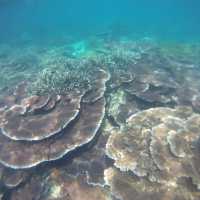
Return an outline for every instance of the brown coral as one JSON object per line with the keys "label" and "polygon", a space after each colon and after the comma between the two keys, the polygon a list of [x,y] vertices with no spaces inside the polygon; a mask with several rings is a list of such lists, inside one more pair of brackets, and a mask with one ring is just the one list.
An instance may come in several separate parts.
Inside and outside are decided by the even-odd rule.
{"label": "brown coral", "polygon": [[106,84],[107,82],[110,78],[110,74],[104,70],[102,68],[95,73],[94,74],[92,80],[90,84],[91,84],[91,88],[86,94],[83,99],[83,102],[86,103],[90,103],[94,102],[103,97],[106,89]]}
{"label": "brown coral", "polygon": [[165,108],[154,108],[143,111],[130,117],[127,121],[127,125],[120,130],[112,132],[107,144],[107,155],[115,160],[115,166],[122,171],[130,171],[139,177],[146,177],[150,182],[154,182],[163,185],[172,185],[178,187],[178,180],[181,178],[191,178],[194,184],[198,189],[200,185],[199,160],[198,154],[199,150],[199,133],[200,129],[199,125],[200,115],[192,113],[192,110],[186,107],[180,107],[175,109]]}
{"label": "brown coral", "polygon": [[[19,101],[14,101],[12,105],[6,109],[2,110],[1,119],[0,149],[1,149],[0,157],[0,161],[4,166],[16,169],[30,168],[44,162],[55,160],[61,158],[70,152],[90,142],[94,139],[103,119],[105,110],[105,101],[103,97],[105,90],[105,84],[109,77],[109,76],[103,69],[96,78],[93,87],[92,93],[89,95],[82,91],[74,90],[65,95],[51,95],[26,97],[23,95],[24,87],[21,90],[19,86],[20,96]],[[87,102],[91,104],[81,103],[81,101]],[[18,94],[16,91],[15,93],[16,99]]]}
{"label": "brown coral", "polygon": [[0,165],[0,181],[3,187],[10,189],[16,188],[16,187],[25,182],[28,177],[29,177],[30,173],[25,171],[17,170],[18,171],[10,169],[3,167],[5,166]]}
{"label": "brown coral", "polygon": [[68,175],[66,175],[64,171],[61,171],[55,178],[54,174],[52,177],[53,172],[49,174],[44,182],[46,184],[41,184],[41,181],[39,177],[33,177],[31,181],[23,187],[17,191],[12,194],[11,199],[12,200],[30,200],[34,199],[39,200],[39,199],[48,200],[92,200],[96,199],[101,200],[109,200],[111,199],[110,195],[108,191],[102,187],[98,186],[92,186],[88,185],[84,177],[82,176],[77,177],[73,177]]}
{"label": "brown coral", "polygon": [[189,189],[188,185],[191,184],[186,181],[182,180],[181,181],[183,185],[178,187],[176,187],[172,185],[161,185],[157,183],[152,183],[147,180],[143,178],[138,177],[126,172],[121,172],[115,168],[110,168],[106,170],[105,171],[105,180],[108,186],[110,186],[111,192],[113,196],[117,199],[130,200],[185,200],[198,200],[199,198],[199,192],[195,192]]}
{"label": "brown coral", "polygon": [[[82,94],[72,94],[60,97],[61,96],[53,97],[51,101],[48,96],[44,96],[40,97],[35,96],[24,100],[21,105],[15,105],[8,110],[4,114],[4,123],[2,127],[2,133],[6,136],[13,140],[38,141],[44,139],[61,132],[69,123],[75,119],[79,112]],[[49,105],[51,108],[52,101],[55,101],[55,108],[49,111],[48,109]]]}
{"label": "brown coral", "polygon": [[69,152],[74,150],[79,147],[91,141],[95,137],[96,133],[100,126],[104,115],[104,99],[100,99],[100,100],[91,105],[83,105],[79,118],[70,129],[63,130],[56,138],[50,138],[47,140],[41,140],[37,142],[29,141],[15,141],[11,140],[2,134],[0,136],[0,142],[1,140],[0,147],[1,150],[0,155],[0,162],[4,165],[13,168],[29,168],[37,165],[43,162],[48,161],[55,160],[61,158]]}

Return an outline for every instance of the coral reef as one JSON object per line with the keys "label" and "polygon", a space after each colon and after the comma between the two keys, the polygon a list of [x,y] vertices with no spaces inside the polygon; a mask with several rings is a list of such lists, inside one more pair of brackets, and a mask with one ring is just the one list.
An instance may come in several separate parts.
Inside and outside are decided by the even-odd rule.
{"label": "coral reef", "polygon": [[32,46],[20,49],[4,47],[0,46],[0,65],[3,73],[7,73],[0,82],[0,198],[11,200],[47,200],[78,200],[82,199],[101,200],[156,200],[198,200],[200,187],[200,162],[199,158],[200,126],[200,91],[199,87],[200,73],[199,68],[198,47],[194,46],[194,56],[190,47],[186,47],[181,54],[181,47],[173,50],[169,47],[164,47],[147,38],[139,41],[124,39],[117,40],[93,38],[79,42],[67,43],[61,46],[39,48]]}
{"label": "coral reef", "polygon": [[[0,162],[5,166],[17,169],[28,168],[35,166],[43,162],[59,159],[69,152],[70,152],[81,146],[90,142],[95,136],[102,122],[104,114],[104,99],[100,99],[93,104],[89,105],[82,105],[80,112],[79,111],[80,97],[71,99],[66,97],[63,97],[64,102],[60,101],[54,108],[46,112],[41,111],[40,114],[34,113],[29,116],[24,109],[17,105],[16,105],[9,110],[4,112],[9,122],[6,122],[5,128],[0,131],[5,133],[0,135],[1,139],[0,150],[1,148]],[[75,121],[74,124],[69,130],[65,128],[73,118]],[[19,135],[17,131],[21,129],[27,132],[28,135]],[[4,132],[9,129],[10,134]],[[30,126],[26,127],[29,122],[30,119]],[[38,137],[38,130],[43,132],[39,132],[40,135]],[[78,119],[74,118],[79,114]],[[11,115],[15,115],[14,120]],[[48,137],[48,141],[43,139]],[[58,135],[55,139],[55,134]],[[70,104],[65,102],[71,102]],[[66,118],[66,121],[62,121]],[[51,122],[55,120],[55,123]],[[24,141],[25,138],[28,141]]]}
{"label": "coral reef", "polygon": [[73,200],[71,199],[80,200],[92,200],[96,199],[103,200],[110,200],[111,198],[109,192],[105,189],[98,186],[92,186],[88,185],[84,177],[83,176],[75,177],[67,175],[66,175],[65,171],[61,171],[55,174],[54,170],[52,170],[45,178],[45,184],[41,184],[41,180],[37,177],[32,178],[32,179],[29,184],[24,187],[23,187],[18,191],[13,193],[12,197],[11,195],[11,200],[29,200],[33,199],[40,200],[38,199],[51,200]]}
{"label": "coral reef", "polygon": [[3,117],[2,134],[11,139],[14,140],[38,141],[52,136],[60,132],[67,127],[69,123],[75,119],[79,112],[81,98],[82,94],[71,94],[67,96],[57,96],[53,97],[45,96],[33,96],[23,99],[22,105],[14,105],[3,113]]}
{"label": "coral reef", "polygon": [[103,97],[106,90],[106,84],[110,79],[110,74],[107,72],[101,69],[97,71],[94,73],[92,78],[90,82],[91,87],[83,98],[83,102],[87,103],[91,103],[97,101],[97,100],[102,98]]}
{"label": "coral reef", "polygon": [[120,88],[115,91],[108,94],[110,95],[107,98],[108,105],[107,108],[107,112],[106,112],[109,119],[112,123],[119,126],[125,123],[126,119],[131,115],[139,111],[140,109],[138,104],[139,103],[133,100],[125,91]]}
{"label": "coral reef", "polygon": [[69,59],[64,59],[61,63],[57,62],[55,62],[49,65],[45,68],[43,70],[38,76],[37,78],[32,84],[29,89],[31,94],[35,94],[39,95],[44,94],[62,94],[75,89],[80,89],[80,88],[84,89],[88,87],[89,87],[91,76],[94,69],[88,63],[80,62],[75,61],[77,60]]}
{"label": "coral reef", "polygon": [[[127,120],[127,124],[120,130],[113,130],[108,140],[106,147],[107,151],[107,155],[115,161],[114,165],[122,172],[126,172],[131,171],[135,176],[146,179],[141,181],[137,184],[143,184],[142,181],[147,181],[147,180],[153,184],[147,183],[151,186],[144,186],[156,192],[159,187],[164,188],[170,187],[168,189],[174,191],[178,188],[184,187],[179,182],[183,178],[187,179],[191,178],[192,182],[194,188],[199,189],[200,184],[199,179],[200,181],[199,165],[200,161],[197,155],[199,152],[199,126],[200,114],[194,114],[190,107],[179,107],[175,109],[165,108],[154,108],[139,112],[137,114],[133,115]],[[149,193],[147,198],[151,199]],[[115,183],[115,174],[113,180]],[[146,193],[146,191],[139,191],[142,192]],[[157,199],[162,199],[161,196]],[[127,197],[124,199],[131,199]],[[185,198],[186,199],[193,199],[191,198]],[[155,188],[153,186],[155,182]],[[161,192],[159,191],[159,196]]]}
{"label": "coral reef", "polygon": [[22,171],[18,170],[18,171],[6,168],[5,167],[1,165],[0,168],[0,181],[1,185],[0,187],[3,188],[7,188],[12,189],[18,186],[24,182],[25,182],[27,178],[28,178],[30,174],[28,172],[24,171]]}
{"label": "coral reef", "polygon": [[13,87],[23,80],[32,79],[32,77],[37,76],[38,71],[42,68],[40,65],[41,57],[39,56],[44,56],[39,53],[38,52],[38,48],[30,47],[26,47],[28,48],[22,47],[12,46],[0,44],[0,69],[1,67],[0,75],[1,79],[0,80],[0,91],[3,90]]}
{"label": "coral reef", "polygon": [[120,172],[118,169],[114,168],[110,168],[106,170],[105,171],[105,179],[107,183],[107,185],[109,185],[111,189],[111,193],[115,196],[116,199],[131,200],[135,199],[136,200],[169,200],[178,200],[176,199],[185,200],[198,200],[199,198],[199,192],[193,192],[195,191],[189,189],[190,187],[188,182],[184,180],[180,180],[181,183],[182,181],[183,186],[181,187],[174,187],[169,185],[165,186],[167,185],[162,186],[162,185],[156,183],[152,183],[146,180],[125,172]]}
{"label": "coral reef", "polygon": [[103,133],[105,134],[100,135],[97,142],[96,143],[90,150],[85,152],[79,157],[74,158],[71,163],[67,166],[65,167],[66,173],[72,176],[79,176],[84,175],[86,178],[87,183],[90,185],[97,185],[103,187],[105,183],[104,180],[104,170],[109,167],[113,165],[113,161],[106,156],[105,149],[108,136],[108,134]]}

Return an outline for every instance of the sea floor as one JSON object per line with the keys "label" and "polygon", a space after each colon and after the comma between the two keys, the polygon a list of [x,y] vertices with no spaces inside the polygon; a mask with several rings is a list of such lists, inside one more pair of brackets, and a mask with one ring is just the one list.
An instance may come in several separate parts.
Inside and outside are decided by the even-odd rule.
{"label": "sea floor", "polygon": [[5,200],[180,200],[200,200],[200,194],[200,44],[159,42],[149,38],[134,40],[130,38],[122,38],[114,39],[98,37],[77,41],[68,41],[64,44],[42,45],[26,44],[20,45],[0,44],[0,181],[0,199]]}

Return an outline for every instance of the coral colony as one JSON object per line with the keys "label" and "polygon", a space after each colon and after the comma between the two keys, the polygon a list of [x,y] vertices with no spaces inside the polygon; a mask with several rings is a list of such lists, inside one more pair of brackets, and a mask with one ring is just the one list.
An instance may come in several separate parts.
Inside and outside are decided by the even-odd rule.
{"label": "coral colony", "polygon": [[35,77],[30,78],[27,71],[24,75],[24,82],[20,78],[16,87],[11,86],[3,88],[0,103],[0,189],[1,198],[12,200],[114,200],[134,200],[149,200],[153,199],[164,200],[198,200],[200,187],[200,113],[200,74],[198,57],[191,59],[189,54],[182,58],[178,51],[171,56],[168,50],[146,39],[138,42],[126,41],[115,41],[102,43],[100,47],[92,50],[96,53],[83,55],[88,50],[84,46],[85,42],[81,42],[77,45],[72,45],[71,57],[64,56],[66,48],[43,52],[42,56],[37,59],[37,64],[43,66],[41,72],[35,72]]}

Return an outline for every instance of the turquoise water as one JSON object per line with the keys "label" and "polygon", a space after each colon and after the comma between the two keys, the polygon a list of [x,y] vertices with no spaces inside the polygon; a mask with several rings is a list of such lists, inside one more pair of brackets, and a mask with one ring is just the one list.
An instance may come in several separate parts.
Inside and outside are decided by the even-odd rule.
{"label": "turquoise water", "polygon": [[116,34],[133,34],[135,37],[148,36],[154,37],[165,40],[199,40],[200,30],[199,24],[200,22],[200,16],[199,9],[200,5],[199,1],[195,0],[190,1],[186,0],[170,0],[166,1],[154,0],[151,1],[147,0],[101,0],[103,1],[91,0],[82,1],[76,0],[61,0],[57,1],[53,0],[11,0],[13,1],[4,0],[0,2],[0,41],[9,41],[32,40],[37,41],[60,40],[70,35],[81,37],[112,31]]}

